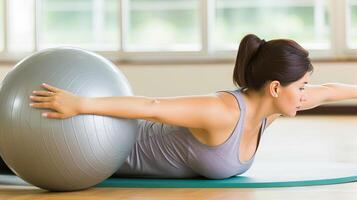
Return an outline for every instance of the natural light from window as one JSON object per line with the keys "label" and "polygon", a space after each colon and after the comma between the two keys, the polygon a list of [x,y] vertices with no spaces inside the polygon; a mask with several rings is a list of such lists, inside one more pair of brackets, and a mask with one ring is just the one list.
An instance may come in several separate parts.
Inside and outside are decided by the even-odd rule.
{"label": "natural light from window", "polygon": [[119,49],[119,23],[118,19],[119,11],[119,4],[117,0],[94,0],[90,1],[86,0],[42,0],[39,9],[39,42],[40,48],[46,48],[54,46],[63,45],[79,46],[80,47],[100,51],[114,51]]}
{"label": "natural light from window", "polygon": [[290,38],[296,40],[304,46],[311,49],[326,49],[330,47],[330,26],[326,3],[328,2],[324,0],[257,0],[253,1],[249,0],[216,0],[216,18],[214,40],[216,48],[221,49],[236,49],[241,38],[248,33],[254,33],[261,37],[266,39],[283,38]]}
{"label": "natural light from window", "polygon": [[9,9],[8,16],[8,50],[11,52],[30,52],[34,51],[34,27],[35,29],[34,22],[35,19],[34,14],[34,8],[33,10],[34,5],[33,0],[10,0],[12,1],[7,1],[8,5],[8,11]]}
{"label": "natural light from window", "polygon": [[4,30],[5,32],[4,27],[4,3],[3,1],[5,0],[0,0],[0,51],[3,51],[4,49]]}
{"label": "natural light from window", "polygon": [[46,48],[61,46],[72,46],[98,52],[113,59],[123,60],[192,59],[212,60],[217,59],[233,59],[241,39],[248,33],[253,33],[266,40],[281,38],[287,38],[295,40],[310,51],[313,58],[354,58],[357,51],[357,0],[336,1],[331,0],[185,0],[0,0],[0,56],[9,58],[22,56]]}
{"label": "natural light from window", "polygon": [[350,48],[352,48],[356,49],[357,47],[357,0],[349,0],[348,13],[349,14],[347,22],[347,44]]}
{"label": "natural light from window", "polygon": [[132,0],[127,2],[129,11],[127,17],[128,24],[127,25],[127,44],[125,45],[125,49],[131,51],[193,51],[197,51],[201,49],[200,40],[200,33],[199,0]]}

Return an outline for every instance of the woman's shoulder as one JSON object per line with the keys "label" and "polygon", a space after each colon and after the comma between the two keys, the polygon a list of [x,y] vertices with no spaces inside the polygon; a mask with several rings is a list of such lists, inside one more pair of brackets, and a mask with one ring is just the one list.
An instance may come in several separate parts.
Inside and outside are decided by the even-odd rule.
{"label": "woman's shoulder", "polygon": [[[230,135],[234,129],[235,126],[240,117],[240,109],[236,99],[233,94],[228,91],[218,91],[211,95],[215,97],[217,103],[224,106],[217,106],[220,107],[215,116],[216,121],[215,124],[217,125],[210,127],[213,129],[207,130],[203,134],[197,130],[190,130],[192,134],[198,138],[200,142],[210,146],[215,146],[220,144],[226,140]],[[204,135],[206,142],[201,138],[200,140],[200,135]]]}
{"label": "woman's shoulder", "polygon": [[214,125],[209,130],[189,129],[192,134],[202,143],[210,146],[214,146],[220,144],[228,138],[234,128],[236,123],[239,119],[240,115],[240,110],[236,100],[232,93],[224,91],[220,91],[207,95],[214,97],[216,103],[214,104],[217,108],[213,117],[216,119]]}
{"label": "woman's shoulder", "polygon": [[217,91],[215,95],[217,96],[218,102],[219,100],[221,104],[224,105],[224,116],[220,116],[220,119],[224,119],[227,123],[227,124],[231,125],[233,123],[234,125],[236,121],[239,120],[240,113],[241,111],[239,106],[238,101],[232,92],[226,91]]}
{"label": "woman's shoulder", "polygon": [[217,91],[215,95],[218,97],[219,101],[225,105],[228,109],[230,111],[234,113],[240,112],[240,108],[238,102],[238,101],[234,94],[237,91]]}

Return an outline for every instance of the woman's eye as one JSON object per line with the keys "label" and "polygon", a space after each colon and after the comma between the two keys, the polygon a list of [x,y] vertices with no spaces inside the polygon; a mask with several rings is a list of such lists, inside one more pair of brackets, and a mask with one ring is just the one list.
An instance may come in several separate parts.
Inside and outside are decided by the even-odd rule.
{"label": "woman's eye", "polygon": [[301,91],[305,89],[306,88],[299,88]]}

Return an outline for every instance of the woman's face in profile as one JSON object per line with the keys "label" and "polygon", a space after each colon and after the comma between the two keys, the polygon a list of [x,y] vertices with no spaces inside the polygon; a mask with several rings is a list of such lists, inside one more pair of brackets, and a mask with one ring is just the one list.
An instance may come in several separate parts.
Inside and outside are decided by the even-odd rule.
{"label": "woman's face in profile", "polygon": [[297,111],[300,110],[303,101],[306,101],[305,86],[309,81],[310,73],[306,73],[302,78],[294,82],[293,82],[287,86],[281,86],[278,98],[277,99],[277,106],[280,111],[284,116],[293,117],[295,116]]}

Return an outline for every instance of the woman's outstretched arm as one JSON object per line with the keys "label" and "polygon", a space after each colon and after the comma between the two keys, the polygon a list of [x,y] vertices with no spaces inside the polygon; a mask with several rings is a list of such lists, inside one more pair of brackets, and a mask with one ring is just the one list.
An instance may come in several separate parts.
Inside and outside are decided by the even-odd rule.
{"label": "woman's outstretched arm", "polygon": [[323,104],[338,101],[357,98],[357,85],[344,84],[340,83],[324,83],[326,84],[318,85],[306,85],[305,89],[306,95],[306,101],[303,102],[301,110],[305,110],[313,108]]}
{"label": "woman's outstretched arm", "polygon": [[90,114],[110,116],[122,118],[139,119],[146,119],[154,121],[193,128],[199,128],[207,130],[211,130],[217,128],[226,121],[225,117],[228,109],[219,97],[214,95],[208,96],[193,96],[162,98],[154,98],[138,96],[105,97],[89,98],[77,96],[67,91],[48,85],[42,86],[48,91],[36,91],[31,98],[32,102],[32,107],[37,108],[45,108],[53,110],[45,113],[47,118],[66,118],[81,114]]}
{"label": "woman's outstretched arm", "polygon": [[[302,106],[299,110],[306,110],[311,109],[318,106],[326,103],[338,101],[342,100],[351,99],[357,98],[357,85],[353,85],[338,83],[325,83],[327,84],[317,85],[313,85],[309,84],[305,86],[305,101],[302,102]],[[269,126],[274,120],[275,120],[281,116],[283,116],[280,114],[274,114],[268,117],[267,118],[268,122],[267,122]]]}

